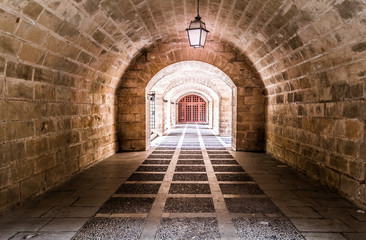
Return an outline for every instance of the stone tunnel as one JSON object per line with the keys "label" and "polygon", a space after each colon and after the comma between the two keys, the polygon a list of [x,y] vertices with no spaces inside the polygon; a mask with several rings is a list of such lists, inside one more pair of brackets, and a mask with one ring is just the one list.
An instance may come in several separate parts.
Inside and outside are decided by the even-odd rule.
{"label": "stone tunnel", "polygon": [[[324,232],[304,227],[303,219],[287,215],[292,206],[279,208],[290,220],[299,239],[366,239],[366,219],[363,215],[366,205],[366,0],[203,0],[199,2],[200,15],[210,31],[204,48],[193,49],[189,44],[186,29],[196,15],[197,1],[190,0],[0,0],[0,214],[0,237],[38,236],[55,239],[61,236],[77,239],[90,239],[85,235],[73,235],[83,226],[92,217],[102,204],[92,207],[99,207],[90,215],[82,216],[80,227],[65,235],[63,230],[52,230],[53,223],[67,218],[45,217],[53,209],[48,208],[40,215],[20,215],[25,218],[49,221],[35,228],[20,227],[8,217],[38,199],[47,197],[56,191],[58,197],[69,192],[68,198],[74,194],[60,188],[91,172],[103,180],[117,169],[108,165],[114,162],[125,172],[118,183],[118,188],[149,155],[161,154],[159,161],[171,155],[171,162],[178,165],[185,147],[193,147],[185,151],[202,151],[207,172],[212,194],[218,194],[213,189],[220,185],[218,198],[225,202],[221,207],[229,213],[218,216],[217,235],[208,235],[204,238],[246,239],[240,227],[248,218],[242,217],[227,224],[225,217],[233,217],[219,178],[215,179],[215,162],[230,153],[235,159],[254,179],[267,196],[272,197],[273,189],[266,190],[255,175],[277,174],[281,170],[301,177],[291,180],[294,186],[305,179],[346,204],[338,207],[354,213],[332,221]],[[153,220],[150,215],[137,217],[137,226],[146,218],[145,228],[141,232],[141,239],[169,238],[169,235],[149,235]],[[303,211],[314,212],[309,221],[321,221],[331,217],[316,209],[322,204],[301,205]],[[162,214],[162,224],[174,225],[179,217],[184,218],[183,224],[194,224],[182,214],[174,218]],[[222,156],[215,154],[212,142],[222,145]],[[253,166],[268,166],[272,160],[273,168],[250,171]],[[75,199],[65,206],[71,211],[81,196],[77,195]],[[187,103],[191,97],[202,103],[199,108]],[[163,149],[170,147],[169,142],[174,143],[177,150]],[[215,219],[214,215],[207,213],[207,219]],[[263,220],[265,226],[273,220]],[[289,184],[279,176],[278,181]],[[210,160],[212,155],[219,159]],[[84,186],[89,180],[81,181]],[[100,169],[104,174],[92,169]]]}

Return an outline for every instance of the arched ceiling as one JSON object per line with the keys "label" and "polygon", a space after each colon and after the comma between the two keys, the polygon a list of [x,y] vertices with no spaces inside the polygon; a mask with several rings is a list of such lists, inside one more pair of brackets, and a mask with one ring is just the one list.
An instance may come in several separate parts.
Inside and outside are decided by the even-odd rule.
{"label": "arched ceiling", "polygon": [[235,88],[235,85],[231,79],[222,71],[216,67],[211,65],[207,63],[195,61],[183,61],[178,63],[172,64],[159,71],[149,82],[146,88],[148,93],[151,88],[158,89],[167,88],[169,85],[177,83],[182,80],[186,81],[207,82],[213,84],[213,82],[221,83],[230,87],[231,88]]}
{"label": "arched ceiling", "polygon": [[[114,77],[111,86],[116,87],[119,78],[136,55],[159,40],[172,41],[187,39],[185,29],[196,14],[196,0],[27,0],[5,0],[0,3],[2,19],[1,30],[8,35],[31,42],[32,47],[46,47],[49,52],[43,65],[91,77],[89,69],[97,69],[97,71]],[[247,56],[260,74],[267,87],[295,76],[299,72],[315,71],[314,59],[323,57],[324,53],[343,45],[348,41],[354,41],[344,54],[348,55],[363,52],[362,43],[365,32],[365,10],[366,2],[361,0],[200,0],[200,14],[210,32],[206,48],[214,48],[215,42],[225,42]],[[285,71],[289,73],[283,78],[280,74]],[[85,66],[79,67],[74,65],[81,62]],[[331,55],[327,58],[336,58],[336,55]],[[31,50],[37,53],[36,49]],[[17,26],[12,26],[15,22]]]}

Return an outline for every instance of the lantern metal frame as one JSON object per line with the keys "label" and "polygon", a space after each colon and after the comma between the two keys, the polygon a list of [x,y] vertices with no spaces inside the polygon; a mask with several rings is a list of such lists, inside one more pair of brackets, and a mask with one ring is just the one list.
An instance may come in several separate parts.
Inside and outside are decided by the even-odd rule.
{"label": "lantern metal frame", "polygon": [[[199,13],[199,0],[197,0],[197,15],[195,18],[195,20],[191,21],[191,22],[188,28],[186,29],[189,41],[190,46],[196,48],[204,48],[207,38],[207,36],[209,32],[206,28],[206,24],[202,21],[200,16]],[[199,36],[196,35],[198,34],[193,34],[195,31],[196,33],[198,29],[199,35]],[[197,37],[199,38],[197,39],[193,39],[193,37]]]}

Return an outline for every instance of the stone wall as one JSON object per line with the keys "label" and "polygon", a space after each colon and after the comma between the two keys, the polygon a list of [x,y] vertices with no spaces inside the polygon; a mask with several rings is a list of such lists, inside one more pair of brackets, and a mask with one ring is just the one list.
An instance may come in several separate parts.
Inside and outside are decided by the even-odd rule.
{"label": "stone wall", "polygon": [[[292,21],[286,22],[263,42],[256,42],[256,47],[265,47],[269,49],[255,65],[259,69],[268,91],[267,128],[267,151],[282,161],[296,168],[333,189],[338,191],[352,201],[365,206],[366,202],[365,166],[366,162],[366,136],[365,132],[366,110],[366,73],[366,48],[365,1],[323,1],[316,4],[306,4],[295,6],[287,14]],[[273,20],[270,24],[276,24]]]}
{"label": "stone wall", "polygon": [[233,143],[237,150],[254,151],[259,151],[263,150],[264,142],[264,92],[262,83],[251,67],[247,59],[226,44],[210,41],[205,49],[194,49],[187,45],[186,39],[172,39],[165,41],[159,41],[148,48],[134,60],[126,71],[121,80],[118,97],[118,104],[119,108],[118,117],[118,134],[121,151],[131,151],[144,150],[146,147],[146,137],[145,126],[146,122],[145,111],[145,88],[148,83],[161,69],[177,62],[194,60],[208,63],[218,68],[228,75],[235,84],[237,88],[237,119],[234,119],[234,123],[233,130],[234,134]]}
{"label": "stone wall", "polygon": [[117,146],[115,125],[116,109],[114,105],[114,89],[110,85],[113,80],[104,67],[104,59],[103,46],[88,38],[76,29],[76,25],[81,21],[70,23],[66,16],[52,12],[57,9],[47,8],[33,1],[0,1],[0,211],[19,203],[32,196],[51,188],[90,165],[107,157],[114,153]]}

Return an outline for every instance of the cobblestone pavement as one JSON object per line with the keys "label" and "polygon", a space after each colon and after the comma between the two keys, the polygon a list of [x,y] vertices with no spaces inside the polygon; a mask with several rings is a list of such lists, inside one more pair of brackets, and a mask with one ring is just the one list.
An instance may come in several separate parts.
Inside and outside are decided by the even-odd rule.
{"label": "cobblestone pavement", "polygon": [[229,150],[230,140],[216,137],[205,125],[188,124],[178,126],[160,141],[159,145],[146,152],[117,154],[76,176],[61,186],[27,203],[23,206],[7,213],[0,218],[0,239],[240,239],[323,240],[366,239],[366,214],[342,198],[263,153],[233,152]]}

